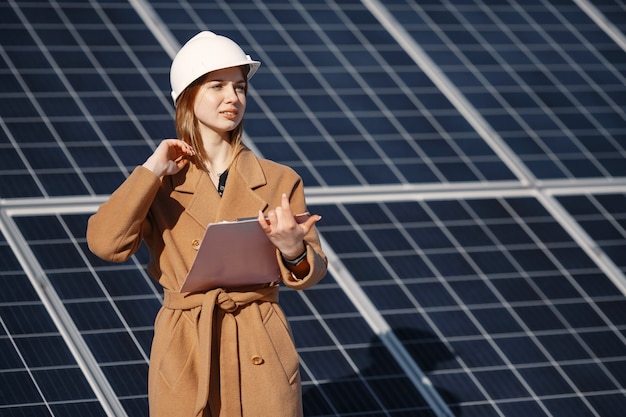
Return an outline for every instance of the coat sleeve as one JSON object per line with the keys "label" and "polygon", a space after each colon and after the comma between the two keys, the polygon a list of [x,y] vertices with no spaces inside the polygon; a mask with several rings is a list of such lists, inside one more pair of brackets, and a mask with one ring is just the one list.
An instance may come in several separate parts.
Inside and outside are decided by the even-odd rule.
{"label": "coat sleeve", "polygon": [[[306,289],[314,285],[318,282],[326,275],[327,267],[327,258],[322,249],[319,237],[316,229],[314,226],[304,238],[304,242],[307,253],[307,258],[310,268],[309,273],[302,279],[297,280],[283,263],[281,253],[277,249],[277,258],[283,283],[289,287],[298,290]],[[295,214],[298,214],[307,211],[303,186],[301,179],[298,179],[290,197],[290,205]]]}
{"label": "coat sleeve", "polygon": [[159,189],[161,182],[159,178],[149,170],[140,166],[135,169],[131,174],[97,211],[89,220],[86,235],[89,248],[94,254],[103,259],[112,262],[123,262],[129,259],[140,247],[145,231],[149,230],[148,213],[152,203]]}

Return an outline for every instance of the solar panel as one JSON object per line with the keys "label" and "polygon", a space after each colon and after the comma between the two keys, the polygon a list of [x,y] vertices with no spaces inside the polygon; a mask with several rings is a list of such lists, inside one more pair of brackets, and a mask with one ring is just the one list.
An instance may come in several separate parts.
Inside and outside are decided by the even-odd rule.
{"label": "solar panel", "polygon": [[[407,1],[394,1],[386,4],[391,14],[403,22],[404,28],[460,90],[506,143],[539,179],[599,177],[607,178],[624,176],[624,100],[624,66],[626,58],[621,47],[576,4],[553,5],[548,2],[512,2],[490,6],[481,1],[463,3],[446,1],[423,4]],[[607,11],[624,6],[606,4]],[[433,28],[441,29],[433,34]]]}
{"label": "solar panel", "polygon": [[2,254],[2,270],[0,276],[4,289],[0,297],[0,384],[2,388],[0,396],[0,414],[10,416],[44,416],[78,414],[82,415],[105,416],[106,413],[95,394],[52,318],[20,266],[15,256],[4,237],[0,235],[0,250]]}
{"label": "solar panel", "polygon": [[281,289],[281,303],[291,323],[301,361],[305,416],[619,416],[626,405],[625,310],[626,268],[624,264],[626,172],[624,3],[618,0],[594,5],[585,0],[572,2],[396,1],[221,1],[173,0],[118,2],[8,1],[0,5],[0,277],[6,285],[0,299],[0,415],[146,415],[147,370],[154,320],[163,294],[145,272],[148,254],[144,248],[123,265],[99,261],[86,247],[85,227],[88,216],[151,151],[161,138],[175,136],[168,76],[172,53],[199,29],[230,36],[263,65],[252,81],[245,124],[247,143],[261,155],[294,167],[305,181],[310,209],[323,215],[319,230],[331,262],[328,278],[304,293]]}
{"label": "solar panel", "polygon": [[[504,199],[441,200],[414,202],[346,204],[339,208],[344,218],[333,225],[337,206],[318,207],[326,221],[319,229],[408,349],[458,415],[516,415],[510,404],[523,404],[522,410],[536,409],[539,415],[559,415],[557,406],[575,399],[589,414],[598,413],[597,402],[601,397],[623,399],[623,388],[617,363],[623,362],[623,333],[615,328],[615,313],[623,308],[626,300],[543,207],[534,198],[508,198]],[[420,234],[438,230],[445,238],[427,243]],[[517,230],[516,243],[503,242],[512,230]],[[594,375],[595,384],[585,383],[588,371]],[[355,231],[347,236],[346,220]],[[593,289],[603,288],[602,296]]]}

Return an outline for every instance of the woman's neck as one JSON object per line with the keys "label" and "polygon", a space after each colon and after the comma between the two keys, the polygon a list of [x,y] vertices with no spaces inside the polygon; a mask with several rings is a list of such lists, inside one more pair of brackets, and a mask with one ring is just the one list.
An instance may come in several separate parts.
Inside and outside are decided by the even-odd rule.
{"label": "woman's neck", "polygon": [[213,174],[219,175],[228,169],[232,159],[233,151],[231,144],[225,138],[207,138],[203,137],[203,144],[206,155],[205,168]]}

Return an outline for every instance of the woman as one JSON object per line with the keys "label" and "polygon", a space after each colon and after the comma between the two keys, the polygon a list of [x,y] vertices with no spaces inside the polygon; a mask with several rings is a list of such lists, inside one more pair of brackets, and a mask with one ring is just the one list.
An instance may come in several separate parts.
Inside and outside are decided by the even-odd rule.
{"label": "woman", "polygon": [[[314,225],[321,218],[313,214],[305,223],[297,224],[293,214],[306,212],[302,180],[291,168],[257,157],[241,143],[248,80],[261,64],[252,60],[231,39],[208,32],[201,32],[184,45],[173,61],[170,76],[176,112],[177,139],[164,139],[144,164],[136,169],[88,221],[87,238],[90,249],[101,258],[114,262],[125,262],[144,241],[151,255],[147,271],[164,287],[164,303],[156,318],[148,381],[150,416],[244,416],[294,417],[302,415],[301,392],[298,359],[286,318],[278,305],[278,280],[295,289],[305,289],[317,283],[326,273],[326,261]],[[180,289],[192,263],[208,223],[233,220],[254,216],[275,247],[281,275],[273,283],[239,288],[215,288],[203,293],[182,293]],[[246,254],[242,254],[241,262],[246,262]]]}

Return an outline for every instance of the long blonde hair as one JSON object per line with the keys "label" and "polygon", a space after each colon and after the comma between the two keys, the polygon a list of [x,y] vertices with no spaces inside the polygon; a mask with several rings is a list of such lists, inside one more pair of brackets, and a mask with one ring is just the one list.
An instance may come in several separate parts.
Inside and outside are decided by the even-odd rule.
{"label": "long blonde hair", "polygon": [[[205,82],[208,75],[207,73],[190,84],[179,96],[176,102],[176,108],[175,123],[177,138],[191,145],[196,153],[194,163],[203,169],[208,158],[202,142],[198,120],[195,114],[194,106],[198,93]],[[243,130],[243,119],[230,133],[229,142],[233,150],[237,150],[242,142]],[[246,96],[248,91],[247,68],[241,66],[245,81],[245,90]]]}

